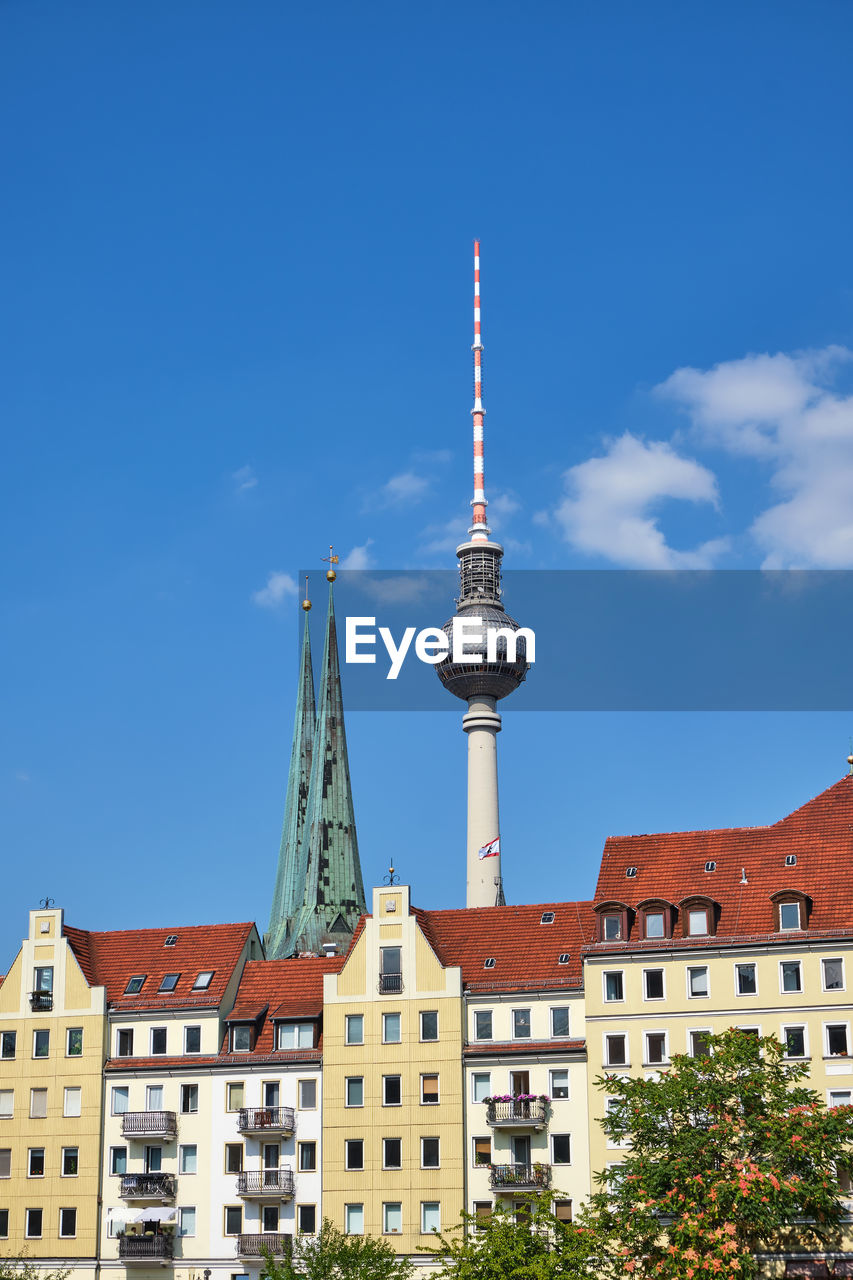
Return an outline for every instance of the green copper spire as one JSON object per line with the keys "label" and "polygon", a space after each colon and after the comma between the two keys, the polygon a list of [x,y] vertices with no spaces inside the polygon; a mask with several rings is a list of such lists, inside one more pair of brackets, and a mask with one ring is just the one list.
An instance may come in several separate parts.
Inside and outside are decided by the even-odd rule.
{"label": "green copper spire", "polygon": [[[304,952],[322,953],[324,943],[336,942],[343,948],[347,946],[360,915],[366,910],[355,826],[346,741],[333,594],[331,585],[316,724],[313,739],[309,788],[296,871],[303,884],[295,886],[299,901],[275,944],[271,922],[269,956],[273,958]],[[334,580],[334,571],[329,571],[330,582]]]}
{"label": "green copper spire", "polygon": [[306,601],[304,628],[293,738],[286,797],[285,812],[269,926],[266,942],[267,954],[271,959],[288,955],[289,924],[302,905],[308,863],[302,860],[304,827],[308,802],[316,718],[314,685],[308,619],[310,603]]}

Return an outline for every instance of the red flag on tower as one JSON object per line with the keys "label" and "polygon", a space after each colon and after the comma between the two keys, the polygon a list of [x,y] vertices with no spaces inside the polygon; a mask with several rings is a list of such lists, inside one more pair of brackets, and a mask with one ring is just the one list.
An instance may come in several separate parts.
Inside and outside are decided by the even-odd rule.
{"label": "red flag on tower", "polygon": [[482,860],[488,857],[496,856],[500,856],[500,837],[497,837],[479,849],[478,854],[479,859]]}

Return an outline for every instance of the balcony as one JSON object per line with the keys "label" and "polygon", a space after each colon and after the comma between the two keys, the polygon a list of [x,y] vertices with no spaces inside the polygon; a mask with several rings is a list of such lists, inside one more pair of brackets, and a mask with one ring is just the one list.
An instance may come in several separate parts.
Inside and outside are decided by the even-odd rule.
{"label": "balcony", "polygon": [[30,1000],[31,1010],[35,1012],[48,1012],[53,1010],[53,993],[49,991],[38,991],[30,993]]}
{"label": "balcony", "polygon": [[126,1235],[119,1238],[119,1259],[130,1263],[150,1263],[155,1260],[164,1263],[173,1259],[173,1236],[165,1232],[161,1234],[149,1235]]}
{"label": "balcony", "polygon": [[288,1168],[277,1169],[271,1168],[261,1170],[240,1172],[237,1177],[237,1194],[246,1199],[287,1198],[292,1197],[294,1190],[293,1171]]}
{"label": "balcony", "polygon": [[378,991],[383,994],[390,993],[402,993],[403,989],[403,985],[402,974],[387,973],[389,974],[381,974],[379,978]]}
{"label": "balcony", "polygon": [[121,1176],[120,1197],[126,1201],[137,1200],[152,1200],[164,1203],[174,1200],[176,1195],[176,1180],[174,1175],[166,1173],[143,1173],[141,1174],[126,1174]]}
{"label": "balcony", "polygon": [[551,1178],[551,1166],[547,1164],[509,1164],[491,1166],[490,1185],[494,1191],[512,1193],[538,1190],[550,1186]]}
{"label": "balcony", "polygon": [[295,1113],[293,1108],[287,1107],[261,1107],[257,1108],[240,1108],[238,1122],[238,1129],[242,1134],[257,1133],[267,1134],[272,1133],[292,1134],[295,1126]]}
{"label": "balcony", "polygon": [[292,1235],[279,1233],[255,1233],[238,1235],[236,1251],[240,1257],[249,1258],[261,1258],[268,1252],[275,1256],[290,1256],[292,1249]]}
{"label": "balcony", "polygon": [[540,1098],[525,1099],[516,1097],[506,1101],[492,1101],[487,1103],[486,1123],[495,1128],[542,1129],[546,1126],[547,1103]]}
{"label": "balcony", "polygon": [[168,1141],[174,1139],[177,1134],[176,1115],[173,1111],[154,1111],[132,1112],[122,1113],[122,1135],[129,1138],[139,1138],[158,1137]]}

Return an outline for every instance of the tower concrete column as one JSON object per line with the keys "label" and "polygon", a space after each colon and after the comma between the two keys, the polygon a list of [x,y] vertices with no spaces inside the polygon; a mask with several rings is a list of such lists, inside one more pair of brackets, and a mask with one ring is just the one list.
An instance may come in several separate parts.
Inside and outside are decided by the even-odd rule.
{"label": "tower concrete column", "polygon": [[467,882],[466,903],[467,907],[492,907],[502,900],[500,853],[480,859],[479,851],[500,837],[497,764],[497,734],[501,729],[501,717],[496,708],[496,698],[482,694],[468,699],[468,711],[463,718],[463,729],[468,736],[467,815]]}

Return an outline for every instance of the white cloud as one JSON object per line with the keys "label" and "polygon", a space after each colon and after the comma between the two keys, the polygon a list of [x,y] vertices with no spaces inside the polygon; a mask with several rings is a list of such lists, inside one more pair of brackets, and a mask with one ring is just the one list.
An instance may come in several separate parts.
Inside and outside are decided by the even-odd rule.
{"label": "white cloud", "polygon": [[349,553],[341,559],[339,567],[343,569],[354,570],[364,570],[372,567],[372,558],[369,552],[369,548],[373,543],[373,539],[368,538],[364,544],[353,547]]}
{"label": "white cloud", "polygon": [[488,499],[487,514],[489,521],[505,521],[521,509],[521,503],[515,496],[509,493],[501,493]]}
{"label": "white cloud", "polygon": [[667,442],[646,442],[626,432],[622,437],[606,442],[605,456],[590,459],[569,469],[564,476],[568,493],[553,513],[567,540],[580,551],[605,557],[625,567],[662,569],[710,567],[728,546],[726,539],[715,539],[686,552],[669,547],[653,509],[666,499],[718,504],[717,484],[713,473],[692,459],[680,456]]}
{"label": "white cloud", "polygon": [[375,493],[365,503],[365,510],[392,507],[399,507],[417,503],[424,498],[430,486],[430,479],[410,469],[393,476]]}
{"label": "white cloud", "polygon": [[769,482],[780,498],[757,516],[749,531],[764,554],[763,568],[853,568],[853,396],[840,395],[832,388],[839,366],[853,359],[853,351],[832,345],[826,349],[793,354],[759,354],[720,364],[707,371],[681,368],[656,389],[659,394],[675,401],[686,411],[698,438],[735,454],[749,455],[764,461],[769,469]]}
{"label": "white cloud", "polygon": [[277,608],[286,599],[296,595],[298,590],[296,581],[290,574],[280,571],[270,571],[266,585],[253,593],[251,598],[256,605],[265,608]]}
{"label": "white cloud", "polygon": [[235,492],[239,494],[247,491],[257,486],[258,480],[251,466],[245,465],[232,473],[231,477],[235,488]]}

